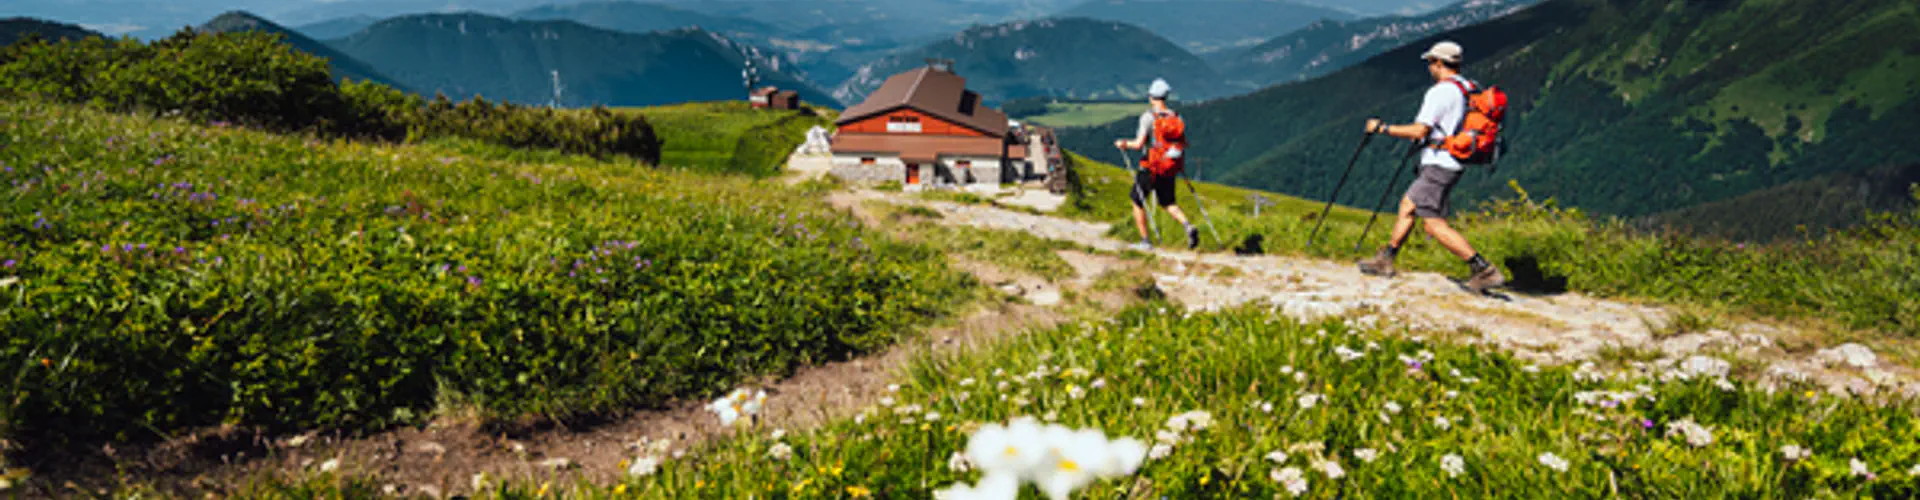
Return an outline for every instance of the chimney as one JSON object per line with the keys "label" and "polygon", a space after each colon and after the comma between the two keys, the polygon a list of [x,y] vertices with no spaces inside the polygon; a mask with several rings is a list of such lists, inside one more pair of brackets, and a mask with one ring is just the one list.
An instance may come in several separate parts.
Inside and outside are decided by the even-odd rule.
{"label": "chimney", "polygon": [[953,72],[952,68],[954,63],[953,59],[927,58],[925,61],[928,67],[936,71],[951,73]]}

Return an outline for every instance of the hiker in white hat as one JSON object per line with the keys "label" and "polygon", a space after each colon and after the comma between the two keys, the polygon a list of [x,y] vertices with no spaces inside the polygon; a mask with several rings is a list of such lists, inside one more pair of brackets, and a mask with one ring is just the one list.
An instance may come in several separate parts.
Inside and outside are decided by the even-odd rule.
{"label": "hiker in white hat", "polygon": [[1184,227],[1189,249],[1196,248],[1200,241],[1197,229],[1176,203],[1178,174],[1184,166],[1185,142],[1183,122],[1167,103],[1172,91],[1170,84],[1163,79],[1157,78],[1148,86],[1149,110],[1140,115],[1136,134],[1133,139],[1120,139],[1115,141],[1115,146],[1123,150],[1146,150],[1141,166],[1127,165],[1136,170],[1134,186],[1130,194],[1136,227],[1142,239],[1132,247],[1139,251],[1152,248],[1149,233],[1147,199],[1149,195]]}
{"label": "hiker in white hat", "polygon": [[[1390,241],[1374,257],[1360,261],[1357,266],[1365,275],[1390,276],[1395,274],[1394,261],[1417,221],[1421,222],[1426,232],[1452,253],[1467,263],[1471,274],[1465,284],[1469,289],[1479,292],[1504,285],[1505,279],[1500,270],[1475,251],[1466,238],[1448,224],[1446,218],[1450,211],[1449,196],[1463,174],[1463,165],[1447,150],[1430,147],[1422,147],[1419,175],[1402,198]],[[1423,143],[1436,144],[1458,133],[1468,112],[1467,90],[1477,86],[1460,74],[1464,52],[1460,44],[1442,40],[1421,56],[1436,84],[1428,89],[1414,123],[1390,126],[1377,119],[1369,119],[1365,125],[1367,134],[1380,134]]]}

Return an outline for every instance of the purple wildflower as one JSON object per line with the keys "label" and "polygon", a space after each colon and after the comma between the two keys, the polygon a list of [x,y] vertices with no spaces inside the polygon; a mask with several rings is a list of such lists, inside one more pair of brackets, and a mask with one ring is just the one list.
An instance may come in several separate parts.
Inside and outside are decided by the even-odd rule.
{"label": "purple wildflower", "polygon": [[109,253],[113,251],[113,248],[111,244],[106,244],[100,249],[104,253]]}
{"label": "purple wildflower", "polygon": [[17,261],[13,259],[8,259],[3,262],[5,263],[0,263],[0,267],[9,268],[13,268],[17,266]]}
{"label": "purple wildflower", "polygon": [[1654,428],[1655,424],[1651,419],[1641,419],[1641,426],[1645,429],[1650,430]]}
{"label": "purple wildflower", "polygon": [[482,279],[476,276],[468,276],[467,281],[468,285],[472,286],[477,287],[482,285]]}
{"label": "purple wildflower", "polygon": [[177,255],[186,253],[187,250],[183,247],[177,246],[173,248],[173,253]]}

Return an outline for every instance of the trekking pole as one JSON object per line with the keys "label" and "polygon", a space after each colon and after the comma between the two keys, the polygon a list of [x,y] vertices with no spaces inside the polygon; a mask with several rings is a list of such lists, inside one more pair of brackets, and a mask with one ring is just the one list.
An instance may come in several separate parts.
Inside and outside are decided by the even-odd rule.
{"label": "trekking pole", "polygon": [[1353,250],[1358,251],[1364,243],[1367,234],[1377,219],[1381,209],[1383,208],[1393,191],[1398,179],[1406,169],[1410,162],[1422,148],[1421,143],[1415,143],[1403,157],[1401,164],[1397,167],[1393,176],[1373,210],[1372,214],[1360,237],[1356,242]]}
{"label": "trekking pole", "polygon": [[[1150,195],[1144,190],[1138,181],[1138,177],[1141,172],[1139,167],[1134,165],[1129,155],[1125,149],[1118,148],[1123,157],[1125,170],[1134,174],[1133,187],[1134,193],[1141,201],[1148,216],[1149,230],[1148,241],[1154,245],[1158,245],[1158,238],[1157,219],[1151,207],[1146,205],[1150,201],[1157,205],[1157,193]],[[1154,197],[1150,200],[1149,196]]]}
{"label": "trekking pole", "polygon": [[1363,151],[1375,134],[1369,131],[1363,138],[1350,160],[1347,166],[1332,192],[1329,194],[1327,203],[1320,215],[1316,220],[1316,225],[1310,234],[1307,245],[1311,248],[1317,241],[1317,235],[1336,200],[1338,194],[1343,188]]}
{"label": "trekking pole", "polygon": [[1210,232],[1217,242],[1224,245],[1224,241],[1220,238],[1205,209],[1203,201],[1197,191],[1192,179],[1192,175],[1185,175],[1184,171],[1183,174],[1195,201],[1196,206],[1199,210]]}

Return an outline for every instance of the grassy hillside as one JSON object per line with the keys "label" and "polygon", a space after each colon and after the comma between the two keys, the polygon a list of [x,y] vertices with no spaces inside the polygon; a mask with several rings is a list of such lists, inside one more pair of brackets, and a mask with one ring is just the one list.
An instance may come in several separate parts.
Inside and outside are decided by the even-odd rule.
{"label": "grassy hillside", "polygon": [[1238,49],[1257,44],[1278,34],[1290,32],[1321,20],[1346,20],[1354,18],[1347,12],[1285,0],[1207,0],[1185,1],[1155,0],[1090,0],[1057,14],[1056,17],[1078,17],[1120,22],[1140,26],[1171,40],[1197,54]]}
{"label": "grassy hillside", "polygon": [[0,203],[0,306],[0,364],[20,368],[1,383],[0,434],[19,453],[110,441],[143,441],[220,423],[265,429],[364,428],[462,415],[493,419],[586,415],[712,393],[740,380],[887,346],[899,329],[950,308],[968,292],[932,250],[892,243],[802,191],[770,188],[746,178],[660,171],[629,160],[601,161],[455,140],[411,147],[362,144],[137,118],[11,99],[0,103],[0,178],[12,191]]}
{"label": "grassy hillside", "polygon": [[1208,64],[1171,42],[1140,27],[1119,23],[1069,17],[974,27],[947,39],[862,66],[855,76],[834,89],[835,95],[848,102],[857,102],[893,75],[925,64],[927,58],[953,59],[956,73],[968,79],[968,86],[992,103],[1028,97],[1053,97],[1095,99],[1144,97],[1147,86],[1156,75],[1171,81],[1179,98],[1194,99],[1218,95],[1225,90]]}
{"label": "grassy hillside", "polygon": [[1082,127],[1100,125],[1131,117],[1137,117],[1146,107],[1145,102],[1093,102],[1066,101],[1064,102],[1041,102],[1041,113],[1016,116],[1009,111],[1009,117],[1047,126],[1056,127]]}
{"label": "grassy hillside", "polygon": [[1362,62],[1378,54],[1433,35],[1471,25],[1508,14],[1534,4],[1540,0],[1466,0],[1429,13],[1410,16],[1395,15],[1357,19],[1332,18],[1305,26],[1299,30],[1266,39],[1255,46],[1217,53],[1211,60],[1224,76],[1237,85],[1255,89],[1275,84],[1305,80],[1331,73]]}
{"label": "grassy hillside", "polygon": [[[553,71],[558,71],[563,91],[562,106],[645,106],[686,102],[746,99],[740,72],[756,50],[711,32],[691,29],[642,34],[609,31],[568,21],[518,21],[476,14],[410,15],[386,20],[335,43],[342,51],[366,61],[404,83],[423,92],[442,92],[457,100],[476,95],[522,103],[546,104],[554,100]],[[796,90],[810,103],[833,106],[838,103],[807,82],[779,71],[763,57],[757,57],[763,84]]]}
{"label": "grassy hillside", "polygon": [[[1621,296],[1723,308],[1758,316],[1817,319],[1838,327],[1920,337],[1920,281],[1920,276],[1907,271],[1920,261],[1920,209],[1874,216],[1863,227],[1766,245],[1745,245],[1673,234],[1646,234],[1617,218],[1593,217],[1578,209],[1565,209],[1552,200],[1535,200],[1516,184],[1505,197],[1484,203],[1457,201],[1455,224],[1485,256],[1501,266],[1521,293],[1555,293],[1570,290],[1601,296]],[[1323,204],[1283,195],[1266,195],[1273,204],[1254,217],[1249,190],[1199,183],[1201,200],[1195,200],[1183,180],[1178,203],[1203,229],[1203,250],[1250,252],[1317,257],[1349,262],[1371,255],[1385,240],[1393,215],[1385,212],[1363,241],[1360,237],[1369,218],[1369,212],[1337,206],[1328,217],[1317,243],[1308,243]],[[1132,177],[1119,168],[1073,155],[1082,188],[1062,212],[1069,216],[1115,224],[1110,236],[1135,241],[1127,195]],[[1464,263],[1418,232],[1407,242],[1398,265],[1406,269],[1464,275]],[[1161,212],[1159,241],[1171,245],[1183,241],[1177,225]],[[1217,240],[1203,224],[1202,205],[1220,235]],[[1378,191],[1365,200],[1368,207],[1378,200]]]}
{"label": "grassy hillside", "polygon": [[1777,239],[1797,239],[1824,234],[1834,229],[1850,227],[1872,219],[1871,214],[1879,212],[1905,213],[1914,207],[1916,200],[1913,190],[1920,182],[1920,163],[1905,166],[1878,168],[1863,172],[1830,174],[1766,189],[1729,199],[1649,216],[1638,222],[1643,226],[1679,228],[1691,233],[1708,235],[1740,241],[1769,241]]}
{"label": "grassy hillside", "polygon": [[43,39],[50,41],[65,39],[82,39],[93,36],[101,35],[77,26],[30,18],[19,17],[0,19],[0,47],[11,45],[29,34],[37,34]]}
{"label": "grassy hillside", "polygon": [[404,89],[406,88],[381,73],[366,63],[349,56],[304,34],[291,30],[247,12],[236,11],[223,14],[209,21],[199,28],[200,31],[222,33],[251,31],[268,33],[283,36],[285,42],[294,48],[326,59],[331,70],[337,78],[372,82]]}
{"label": "grassy hillside", "polygon": [[[1553,0],[1500,19],[1415,42],[1328,77],[1183,109],[1197,155],[1215,158],[1227,182],[1305,196],[1325,196],[1361,135],[1358,126],[1369,115],[1408,121],[1431,81],[1416,58],[1436,38],[1454,39],[1468,47],[1468,76],[1507,88],[1514,100],[1506,135],[1514,149],[1495,175],[1482,170],[1468,174],[1454,198],[1467,204],[1505,191],[1509,179],[1582,210],[1631,216],[1655,213],[1726,199],[1806,178],[1920,160],[1920,143],[1903,139],[1915,126],[1903,118],[1920,112],[1920,71],[1910,71],[1920,50],[1920,6],[1889,0],[1844,3],[1753,1],[1679,4],[1648,0]],[[1376,146],[1340,202],[1369,205],[1388,179],[1392,147]],[[1102,148],[1125,124],[1068,133],[1062,138],[1068,148]]]}
{"label": "grassy hillside", "polygon": [[788,156],[804,141],[806,131],[815,126],[832,128],[832,119],[820,113],[770,110],[754,111],[743,100],[653,107],[627,110],[641,114],[657,129],[662,140],[662,166],[709,172],[739,173],[762,177],[779,174]]}

